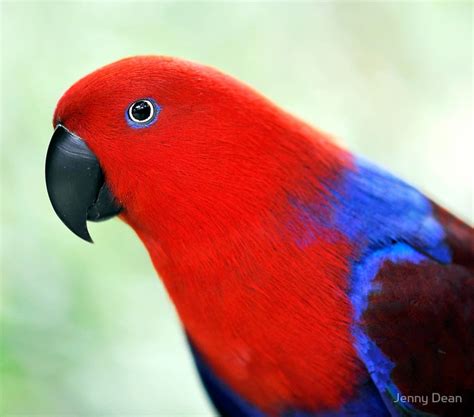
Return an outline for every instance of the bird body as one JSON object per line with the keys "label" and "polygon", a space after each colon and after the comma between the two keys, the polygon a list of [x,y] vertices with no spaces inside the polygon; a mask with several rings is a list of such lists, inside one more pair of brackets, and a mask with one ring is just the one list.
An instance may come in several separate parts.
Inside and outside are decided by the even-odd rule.
{"label": "bird body", "polygon": [[[473,410],[474,384],[474,325],[473,230],[435,204],[417,190],[379,168],[336,145],[329,136],[284,111],[242,83],[211,68],[176,59],[160,57],[136,57],[113,63],[83,78],[66,92],[55,111],[54,124],[83,139],[100,164],[106,183],[120,207],[120,217],[134,229],[146,247],[183,323],[201,378],[215,406],[224,417],[290,416],[303,417],[435,415],[460,416]],[[433,401],[432,393],[463,399],[456,403]],[[430,395],[427,405],[399,398]],[[148,105],[151,115],[139,120]]]}

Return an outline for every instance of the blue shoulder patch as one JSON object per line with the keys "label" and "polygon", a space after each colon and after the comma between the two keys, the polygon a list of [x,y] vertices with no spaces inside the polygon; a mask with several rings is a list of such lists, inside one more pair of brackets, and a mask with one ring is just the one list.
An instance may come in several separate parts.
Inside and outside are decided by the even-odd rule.
{"label": "blue shoulder patch", "polygon": [[452,259],[449,249],[443,244],[444,232],[442,227],[434,218],[430,201],[421,193],[396,177],[361,158],[355,158],[356,170],[347,172],[341,189],[335,191],[339,207],[336,211],[335,226],[353,241],[366,243],[365,253],[378,248],[397,242],[404,242],[417,249],[429,255],[440,262],[447,263]]}
{"label": "blue shoulder patch", "polygon": [[[308,224],[307,230],[299,230],[298,245],[303,248],[318,238],[317,230],[325,234],[325,238],[330,238],[332,229],[341,232],[360,249],[359,258],[370,252],[397,242],[404,242],[442,263],[448,263],[451,259],[451,253],[443,241],[445,236],[443,229],[434,216],[430,201],[421,193],[396,177],[361,158],[354,158],[354,168],[346,171],[338,182],[325,184],[330,196],[325,204],[303,202],[290,193],[288,197],[289,204],[297,210],[299,223]],[[291,231],[293,226],[290,222],[287,226]]]}

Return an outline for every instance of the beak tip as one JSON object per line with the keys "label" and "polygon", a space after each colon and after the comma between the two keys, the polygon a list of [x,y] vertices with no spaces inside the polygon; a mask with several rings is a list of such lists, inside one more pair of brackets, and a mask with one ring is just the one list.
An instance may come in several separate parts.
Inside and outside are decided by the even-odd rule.
{"label": "beak tip", "polygon": [[58,210],[53,206],[54,210],[56,214],[65,226],[75,235],[85,241],[90,243],[94,243],[87,228],[87,224],[85,218],[82,222],[76,223],[78,222],[71,222],[68,218],[64,216],[62,212]]}
{"label": "beak tip", "polygon": [[80,237],[87,242],[91,244],[94,244],[94,242],[89,233],[87,231],[87,234],[81,235],[78,236]]}

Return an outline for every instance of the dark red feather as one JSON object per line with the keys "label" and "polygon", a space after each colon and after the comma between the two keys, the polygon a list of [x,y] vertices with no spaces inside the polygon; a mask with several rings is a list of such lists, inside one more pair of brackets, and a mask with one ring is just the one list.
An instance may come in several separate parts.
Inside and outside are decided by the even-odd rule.
{"label": "dark red feather", "polygon": [[[444,265],[427,258],[419,263],[402,262],[398,263],[385,262],[378,273],[375,282],[381,285],[381,289],[371,294],[362,322],[368,335],[395,365],[392,375],[393,380],[404,396],[424,396],[429,399],[428,404],[412,403],[417,408],[438,415],[449,417],[471,415],[474,409],[474,277],[472,271],[473,256],[472,243],[472,229],[438,206],[436,213],[446,232],[446,241],[452,249],[455,263]],[[446,396],[461,396],[462,402],[439,401],[438,394]]]}

